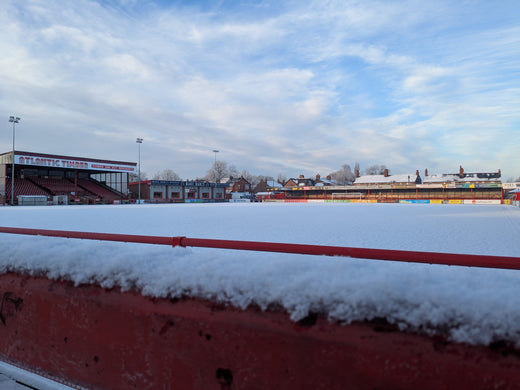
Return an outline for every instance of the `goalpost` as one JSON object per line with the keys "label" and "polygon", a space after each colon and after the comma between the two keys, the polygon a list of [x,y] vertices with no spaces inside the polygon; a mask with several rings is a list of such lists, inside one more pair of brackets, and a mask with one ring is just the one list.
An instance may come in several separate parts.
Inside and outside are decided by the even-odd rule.
{"label": "goalpost", "polygon": [[359,192],[348,192],[346,193],[332,193],[332,202],[344,202],[348,201],[355,200],[359,202],[362,202],[362,197],[363,193]]}

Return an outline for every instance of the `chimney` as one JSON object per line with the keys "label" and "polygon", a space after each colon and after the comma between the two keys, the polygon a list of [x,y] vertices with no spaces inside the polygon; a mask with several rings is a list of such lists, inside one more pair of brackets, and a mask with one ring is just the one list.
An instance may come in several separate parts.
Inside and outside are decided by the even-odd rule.
{"label": "chimney", "polygon": [[501,169],[498,169],[498,176],[501,177]]}
{"label": "chimney", "polygon": [[303,173],[302,175],[301,173],[299,176],[299,179],[303,179],[304,177]]}
{"label": "chimney", "polygon": [[321,177],[320,174],[316,174],[316,182],[319,182]]}
{"label": "chimney", "polygon": [[386,167],[384,170],[384,177],[388,177],[389,175],[388,170]]}
{"label": "chimney", "polygon": [[327,174],[326,179],[330,181],[331,180],[331,176],[329,174],[328,176]]}
{"label": "chimney", "polygon": [[416,176],[419,176],[419,172],[420,171],[416,170]]}
{"label": "chimney", "polygon": [[461,177],[461,179],[464,175],[464,170],[462,166],[459,166],[459,177]]}
{"label": "chimney", "polygon": [[358,178],[360,177],[360,174],[359,169],[355,169],[355,177]]}
{"label": "chimney", "polygon": [[428,170],[426,167],[425,172],[425,177],[429,176],[428,175]]}

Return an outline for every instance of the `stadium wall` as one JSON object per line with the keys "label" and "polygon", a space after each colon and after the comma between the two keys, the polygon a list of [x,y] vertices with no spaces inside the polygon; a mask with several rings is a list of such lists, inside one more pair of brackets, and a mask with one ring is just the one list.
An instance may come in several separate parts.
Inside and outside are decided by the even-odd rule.
{"label": "stadium wall", "polygon": [[262,389],[315,389],[342,390],[346,388],[367,389],[462,389],[489,388],[516,389],[520,380],[519,351],[511,346],[477,347],[451,342],[444,338],[403,332],[398,327],[377,319],[345,325],[330,321],[324,316],[314,313],[295,323],[286,312],[274,309],[265,311],[255,307],[241,309],[210,300],[151,298],[132,291],[105,288],[95,285],[75,285],[70,282],[10,273],[0,275],[0,293],[3,297],[1,313],[0,359],[77,388],[100,390],[153,389]]}

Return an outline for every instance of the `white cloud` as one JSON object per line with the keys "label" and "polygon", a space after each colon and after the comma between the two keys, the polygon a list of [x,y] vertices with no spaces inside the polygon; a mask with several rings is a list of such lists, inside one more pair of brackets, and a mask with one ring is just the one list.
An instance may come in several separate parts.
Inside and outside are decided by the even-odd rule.
{"label": "white cloud", "polygon": [[[520,83],[518,71],[520,29],[507,16],[519,11],[516,3],[504,3],[502,17],[485,3],[477,3],[472,7],[445,2],[321,2],[255,3],[240,6],[226,3],[165,5],[161,3],[124,1],[110,3],[87,1],[80,5],[60,0],[50,3],[34,0],[24,3],[9,1],[0,12],[0,50],[8,55],[0,57],[0,72],[5,79],[0,86],[0,107],[7,115],[18,114],[31,126],[20,139],[20,145],[40,151],[88,155],[95,157],[135,160],[133,140],[136,135],[145,138],[149,172],[172,168],[184,177],[203,176],[211,161],[213,147],[223,151],[219,157],[238,167],[274,176],[282,170],[288,177],[301,173],[293,170],[336,170],[344,163],[360,162],[386,164],[396,173],[412,171],[418,166],[458,167],[458,157],[482,160],[481,166],[500,167],[505,175],[520,176],[520,158],[513,150],[518,141]],[[0,134],[0,150],[9,150],[9,138]],[[91,140],[91,144],[74,142],[74,136]]]}
{"label": "white cloud", "polygon": [[117,55],[112,55],[104,59],[104,64],[113,72],[121,76],[134,77],[138,79],[143,82],[147,82],[152,76],[152,72],[148,68],[148,67],[132,55],[126,54],[115,54]]}

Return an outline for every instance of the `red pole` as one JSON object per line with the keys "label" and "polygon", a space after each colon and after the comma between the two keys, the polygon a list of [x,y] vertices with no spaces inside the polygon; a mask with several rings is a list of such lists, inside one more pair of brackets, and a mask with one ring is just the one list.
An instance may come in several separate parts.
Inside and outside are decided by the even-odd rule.
{"label": "red pole", "polygon": [[248,241],[243,241],[178,237],[151,236],[71,231],[20,228],[0,227],[0,233],[49,236],[57,237],[139,243],[188,247],[199,247],[274,252],[314,255],[339,256],[365,259],[384,260],[433,264],[512,269],[520,270],[520,257],[514,257],[427,252],[378,249],[346,247],[314,245]]}
{"label": "red pole", "polygon": [[412,262],[431,264],[436,264],[495,268],[520,269],[520,257],[511,257],[476,255],[454,254],[448,253],[393,250],[315,245],[295,244],[262,242],[204,239],[179,237],[179,245],[184,246],[230,249],[304,254],[313,255],[339,256],[366,259]]}
{"label": "red pole", "polygon": [[109,241],[127,242],[153,244],[164,245],[172,245],[172,237],[149,236],[103,233],[88,232],[68,231],[56,230],[38,229],[22,228],[0,227],[0,233],[45,236],[82,239]]}

